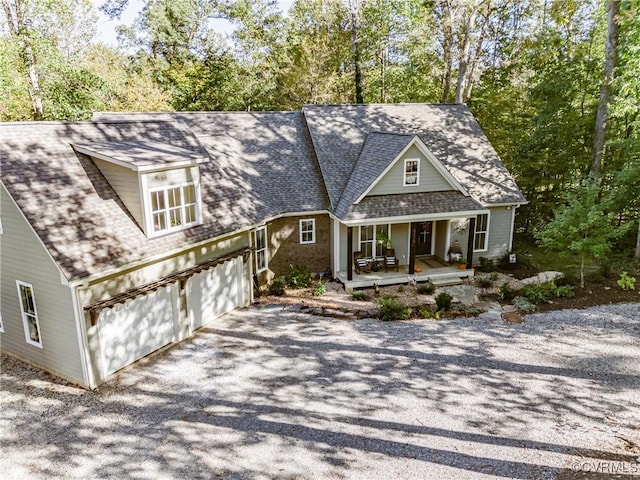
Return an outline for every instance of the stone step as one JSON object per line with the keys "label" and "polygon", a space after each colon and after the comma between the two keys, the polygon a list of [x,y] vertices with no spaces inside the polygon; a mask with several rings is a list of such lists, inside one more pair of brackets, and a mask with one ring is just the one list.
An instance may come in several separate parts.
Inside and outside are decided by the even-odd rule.
{"label": "stone step", "polygon": [[462,279],[458,277],[443,277],[439,278],[431,279],[430,281],[434,286],[438,287],[455,285],[459,285],[464,283]]}

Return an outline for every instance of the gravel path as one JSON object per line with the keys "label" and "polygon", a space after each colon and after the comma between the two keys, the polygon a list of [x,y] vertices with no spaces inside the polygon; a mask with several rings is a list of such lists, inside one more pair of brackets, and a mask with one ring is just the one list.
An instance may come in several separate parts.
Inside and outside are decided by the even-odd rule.
{"label": "gravel path", "polygon": [[120,374],[117,380],[93,393],[74,388],[10,358],[3,357],[0,396],[0,476],[7,479],[92,478],[172,479],[177,478],[391,479],[500,478],[627,478],[640,470],[640,303],[529,315],[524,324],[514,325],[479,318],[436,321],[381,322],[373,319],[350,321],[321,318],[270,309],[246,309],[224,317],[192,339]]}

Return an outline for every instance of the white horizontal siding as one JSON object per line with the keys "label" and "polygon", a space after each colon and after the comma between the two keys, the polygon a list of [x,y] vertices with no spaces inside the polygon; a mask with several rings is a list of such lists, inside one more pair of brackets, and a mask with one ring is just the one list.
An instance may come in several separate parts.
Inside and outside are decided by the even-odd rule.
{"label": "white horizontal siding", "polygon": [[[1,311],[4,328],[4,333],[0,334],[0,344],[3,350],[25,359],[45,369],[84,385],[84,379],[74,313],[71,289],[61,283],[60,272],[2,186],[0,190],[0,214],[2,218],[4,230],[0,243],[0,262]],[[16,279],[31,284],[33,288],[43,349],[26,343],[16,283]]]}
{"label": "white horizontal siding", "polygon": [[[412,193],[454,190],[448,182],[435,168],[432,163],[428,160],[416,146],[412,146],[377,183],[368,194],[367,196],[406,193]],[[418,186],[404,186],[404,159],[420,159],[419,182]]]}
{"label": "white horizontal siding", "polygon": [[508,253],[509,248],[511,231],[512,211],[504,207],[498,207],[494,208],[489,208],[490,213],[489,220],[489,231],[488,252],[477,252],[474,256],[476,259],[482,256],[494,259],[498,259]]}
{"label": "white horizontal siding", "polygon": [[138,173],[124,167],[109,162],[94,158],[95,163],[127,208],[140,227],[144,226],[143,215],[143,209],[141,203],[141,196],[138,179]]}

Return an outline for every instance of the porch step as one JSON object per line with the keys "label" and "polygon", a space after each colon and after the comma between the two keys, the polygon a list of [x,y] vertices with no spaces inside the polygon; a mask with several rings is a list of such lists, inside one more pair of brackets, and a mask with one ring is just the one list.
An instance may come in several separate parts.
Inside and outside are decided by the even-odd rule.
{"label": "porch step", "polygon": [[464,283],[462,279],[458,277],[443,277],[439,278],[430,279],[430,282],[436,287],[459,285]]}

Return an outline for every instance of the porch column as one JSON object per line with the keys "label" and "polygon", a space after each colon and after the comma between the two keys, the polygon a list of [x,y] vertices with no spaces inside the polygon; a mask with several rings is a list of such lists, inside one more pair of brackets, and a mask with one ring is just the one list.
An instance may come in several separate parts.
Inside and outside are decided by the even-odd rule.
{"label": "porch column", "polygon": [[348,226],[347,229],[347,280],[353,280],[353,227]]}
{"label": "porch column", "polygon": [[468,268],[472,268],[473,262],[473,252],[474,248],[475,230],[476,219],[477,218],[473,217],[469,219],[469,231],[467,251],[467,262]]}
{"label": "porch column", "polygon": [[409,259],[408,274],[415,274],[415,257],[417,249],[418,229],[418,223],[411,223],[410,232],[410,240]]}

